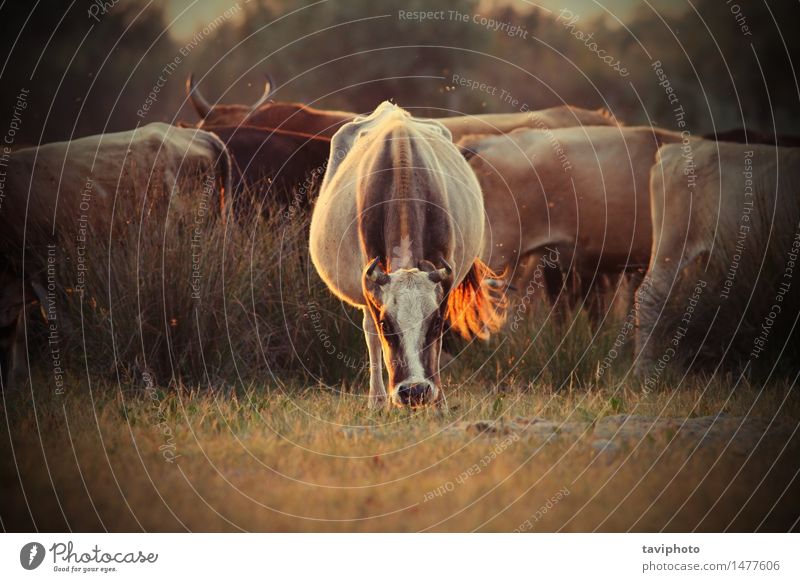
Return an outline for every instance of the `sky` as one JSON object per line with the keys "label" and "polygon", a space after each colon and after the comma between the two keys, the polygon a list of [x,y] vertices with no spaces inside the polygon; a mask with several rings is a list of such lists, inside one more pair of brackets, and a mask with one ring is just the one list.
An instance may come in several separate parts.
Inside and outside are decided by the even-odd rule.
{"label": "sky", "polygon": [[[580,14],[582,18],[589,19],[601,14],[612,14],[624,22],[630,18],[638,8],[645,6],[644,0],[485,0],[487,4],[513,5],[519,8],[528,5],[537,6],[558,14],[564,7],[576,14]],[[685,2],[681,0],[649,0],[650,4],[662,13],[675,13],[683,10]]]}
{"label": "sky", "polygon": [[[237,3],[241,6],[245,5],[251,0],[168,0],[166,6],[166,16],[170,22],[175,21],[170,27],[170,34],[175,38],[181,40],[189,38],[198,30],[221,15]],[[244,11],[239,9],[238,15],[243,15]],[[237,16],[231,17],[235,20]]]}
{"label": "sky", "polygon": [[[252,0],[168,0],[166,13],[170,21],[176,19],[169,32],[178,40],[189,38],[198,30],[238,3],[243,6]],[[481,0],[487,7],[491,5],[512,5],[518,8],[532,7],[536,6],[557,13],[564,8],[581,15],[582,19],[590,19],[604,13],[611,13],[624,22],[632,16],[638,7],[643,6],[644,0]],[[673,14],[683,10],[685,3],[681,0],[648,0],[659,11]],[[272,0],[278,5],[281,0]],[[240,10],[238,16],[242,15],[244,11]]]}

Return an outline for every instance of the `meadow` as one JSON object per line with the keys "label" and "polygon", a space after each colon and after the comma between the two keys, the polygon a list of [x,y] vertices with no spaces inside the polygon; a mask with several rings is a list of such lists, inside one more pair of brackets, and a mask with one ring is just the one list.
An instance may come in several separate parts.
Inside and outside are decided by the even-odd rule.
{"label": "meadow", "polygon": [[358,313],[335,300],[316,276],[305,252],[308,220],[307,201],[297,196],[288,208],[251,201],[252,212],[222,217],[188,197],[146,207],[119,208],[109,231],[97,227],[85,249],[88,268],[77,281],[75,233],[64,232],[58,243],[56,340],[65,381],[56,387],[47,321],[33,313],[28,322],[30,374],[16,390],[3,392],[2,484],[0,513],[4,530],[145,531],[782,531],[797,528],[800,406],[794,377],[785,373],[757,376],[732,372],[689,376],[668,371],[646,387],[631,372],[630,291],[624,281],[606,297],[606,317],[594,326],[583,309],[549,305],[536,289],[520,290],[511,299],[507,331],[488,341],[466,342],[449,337],[443,375],[446,409],[369,411],[366,405],[366,353]]}

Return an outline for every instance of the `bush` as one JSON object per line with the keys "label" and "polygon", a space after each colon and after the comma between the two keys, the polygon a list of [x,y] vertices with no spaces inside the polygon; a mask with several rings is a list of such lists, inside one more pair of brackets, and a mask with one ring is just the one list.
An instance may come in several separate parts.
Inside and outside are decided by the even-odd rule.
{"label": "bush", "polygon": [[[134,204],[118,203],[111,228],[94,229],[85,248],[85,278],[81,294],[76,266],[80,246],[73,232],[62,233],[55,274],[59,340],[66,364],[76,375],[87,366],[90,374],[121,374],[126,377],[147,371],[161,384],[178,381],[203,385],[250,381],[270,377],[279,382],[287,374],[329,382],[358,377],[364,366],[365,348],[360,329],[360,315],[349,308],[343,308],[319,280],[307,257],[308,210],[274,204],[224,219],[195,196],[200,180],[186,180],[168,205],[155,205],[144,212]],[[37,317],[34,326],[35,336],[46,337],[48,324]],[[46,256],[30,259],[46,265]]]}

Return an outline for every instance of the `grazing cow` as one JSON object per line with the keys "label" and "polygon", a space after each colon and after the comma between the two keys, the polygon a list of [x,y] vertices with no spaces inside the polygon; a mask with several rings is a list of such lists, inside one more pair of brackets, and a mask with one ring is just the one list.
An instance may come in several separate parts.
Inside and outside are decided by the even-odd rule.
{"label": "grazing cow", "polygon": [[716,133],[710,133],[703,136],[704,139],[713,140],[723,142],[731,142],[738,143],[776,145],[782,147],[800,147],[800,136],[786,135],[776,135],[767,134],[743,128],[739,128]]}
{"label": "grazing cow", "polygon": [[667,366],[680,370],[712,368],[722,364],[735,367],[749,362],[758,364],[765,351],[780,352],[800,309],[800,284],[797,280],[797,262],[800,244],[800,149],[703,141],[694,142],[690,150],[674,144],[661,147],[651,173],[653,244],[647,277],[637,293],[636,371],[654,382]]}
{"label": "grazing cow", "polygon": [[[327,164],[331,139],[312,135],[275,129],[271,130],[247,126],[205,126],[206,130],[215,134],[225,143],[233,163],[234,190],[240,191],[244,187],[258,193],[262,184],[266,184],[266,197],[288,204],[298,201],[293,199],[302,184],[315,182],[316,177],[322,175]],[[307,185],[302,203],[307,206],[311,187]]]}
{"label": "grazing cow", "polygon": [[[248,125],[271,129],[279,129],[330,137],[344,124],[356,119],[357,113],[316,109],[300,103],[270,101],[272,82],[268,80],[262,96],[253,106],[216,104],[212,106],[200,93],[194,82],[194,78],[191,74],[186,83],[187,97],[202,120],[196,126],[205,128],[216,125]],[[617,121],[606,109],[590,110],[565,105],[538,111],[437,118],[451,133],[455,142],[469,135],[482,134],[502,134],[521,128],[553,129],[563,127],[602,125],[618,125]]]}
{"label": "grazing cow", "polygon": [[649,173],[659,145],[681,140],[678,134],[647,127],[575,127],[551,130],[519,130],[503,136],[471,137],[459,143],[481,185],[484,195],[487,223],[487,244],[482,257],[496,271],[507,271],[516,289],[524,289],[531,282],[533,259],[545,256],[549,264],[558,263],[560,268],[548,268],[544,278],[548,295],[554,300],[563,285],[561,271],[569,271],[580,276],[584,296],[601,276],[641,270],[647,265],[651,246]]}
{"label": "grazing cow", "polygon": [[[131,131],[93,136],[14,151],[9,155],[0,208],[0,363],[4,385],[14,366],[15,343],[21,309],[34,295],[30,290],[44,288],[37,281],[49,260],[48,250],[62,243],[108,238],[113,215],[122,220],[135,219],[148,214],[156,205],[180,205],[183,199],[204,204],[211,208],[218,204],[223,208],[225,194],[231,187],[231,162],[224,144],[217,136],[201,130],[176,128],[168,124],[153,123]],[[202,178],[202,192],[192,192],[180,197],[171,195],[186,187],[183,179]]]}
{"label": "grazing cow", "polygon": [[344,301],[363,310],[363,324],[370,360],[369,406],[382,406],[387,396],[382,377],[381,352],[389,374],[389,400],[393,405],[414,407],[443,401],[439,375],[439,360],[445,319],[464,336],[485,336],[499,328],[503,319],[503,298],[494,295],[482,279],[493,276],[479,258],[483,242],[483,200],[478,182],[444,127],[435,121],[416,119],[400,108],[385,101],[370,115],[343,126],[332,140],[330,160],[312,218],[310,233],[310,254],[316,269],[331,291]]}

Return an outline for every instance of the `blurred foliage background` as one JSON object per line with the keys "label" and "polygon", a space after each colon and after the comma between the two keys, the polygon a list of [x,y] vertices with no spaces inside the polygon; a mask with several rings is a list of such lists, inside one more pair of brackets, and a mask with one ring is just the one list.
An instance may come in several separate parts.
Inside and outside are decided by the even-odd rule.
{"label": "blurred foliage background", "polygon": [[[736,3],[723,0],[703,0],[643,3],[614,14],[584,1],[565,2],[548,7],[496,0],[333,0],[318,2],[295,0],[117,1],[80,0],[70,3],[5,2],[0,9],[5,27],[0,106],[3,126],[10,122],[19,90],[31,90],[16,146],[135,127],[136,123],[198,119],[185,102],[184,82],[195,71],[204,94],[212,101],[251,103],[260,96],[266,71],[279,85],[274,98],[362,112],[388,98],[423,115],[516,111],[523,105],[535,109],[566,103],[591,108],[606,107],[629,124],[650,123],[676,129],[673,110],[651,64],[660,61],[685,111],[690,131],[700,133],[744,126],[764,132],[800,133],[798,80],[791,58],[799,53],[800,3],[793,0]],[[420,22],[399,17],[399,11],[444,11],[444,19]],[[453,74],[498,88],[494,94],[453,85]],[[586,45],[593,42],[630,72],[622,77]],[[150,110],[137,116],[161,75],[164,79]],[[483,19],[508,25],[494,31]],[[501,98],[502,90],[519,101],[515,105]],[[576,38],[577,32],[594,35],[589,41]],[[521,33],[506,34],[515,24]]]}

